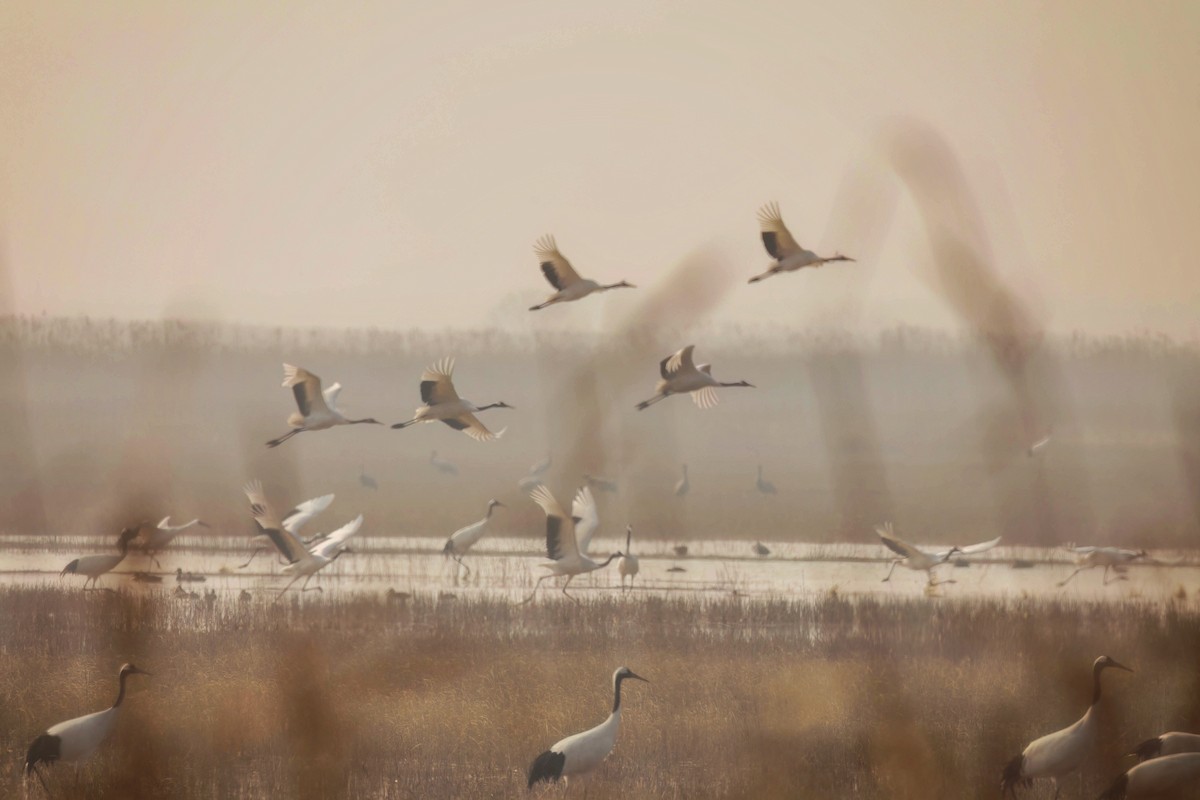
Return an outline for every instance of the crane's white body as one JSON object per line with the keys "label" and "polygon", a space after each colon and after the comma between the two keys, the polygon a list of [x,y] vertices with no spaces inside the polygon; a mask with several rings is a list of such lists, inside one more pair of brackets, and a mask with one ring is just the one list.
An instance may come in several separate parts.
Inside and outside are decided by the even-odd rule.
{"label": "crane's white body", "polygon": [[1185,753],[1200,753],[1200,735],[1175,731],[1166,733],[1139,744],[1131,755],[1135,755],[1141,760],[1147,760],[1161,756],[1174,755]]}
{"label": "crane's white body", "polygon": [[637,288],[624,281],[608,285],[602,285],[593,280],[582,278],[557,248],[554,238],[548,235],[538,240],[534,249],[544,276],[556,291],[543,303],[530,307],[530,311],[538,310],[554,304],[579,300],[594,293],[620,288]]}
{"label": "crane's white body", "polygon": [[1121,800],[1164,796],[1168,792],[1187,787],[1194,787],[1200,783],[1200,753],[1189,752],[1180,754],[1168,755],[1138,764],[1119,777],[1109,789],[1100,796],[1100,800]]}
{"label": "crane's white body", "polygon": [[260,483],[252,482],[244,488],[250,503],[255,520],[288,563],[282,570],[284,574],[295,576],[279,593],[280,597],[300,578],[306,578],[301,590],[305,590],[311,577],[337,559],[345,550],[345,542],[359,531],[364,520],[361,514],[350,522],[329,534],[320,538],[308,548],[280,519],[266,498]]}
{"label": "crane's white body", "polygon": [[493,433],[474,416],[477,412],[490,408],[512,408],[503,402],[486,405],[481,407],[459,397],[453,383],[454,359],[445,358],[426,368],[421,377],[420,392],[423,404],[416,409],[411,420],[393,425],[392,429],[400,429],[418,423],[439,421],[470,436],[478,441],[489,441],[501,437],[506,429]]}
{"label": "crane's white body", "polygon": [[889,581],[896,566],[901,566],[914,571],[923,571],[927,574],[928,586],[932,587],[942,583],[953,583],[955,580],[936,581],[933,572],[934,568],[946,562],[956,553],[966,556],[987,551],[1000,544],[1001,537],[967,546],[954,546],[948,549],[934,552],[926,552],[895,536],[892,524],[889,522],[875,528],[882,543],[900,557],[893,560],[887,576],[882,581]]}
{"label": "crane's white body", "polygon": [[535,761],[529,773],[529,787],[542,780],[550,781],[590,772],[600,765],[613,750],[619,732],[621,713],[621,682],[626,679],[647,681],[624,666],[614,672],[612,680],[614,699],[613,709],[608,717],[600,724],[588,730],[561,739]]}
{"label": "crane's white body", "polygon": [[283,387],[292,389],[298,410],[290,415],[287,422],[292,429],[289,433],[268,442],[267,447],[275,447],[300,432],[323,430],[339,425],[362,424],[380,424],[376,419],[349,419],[338,410],[336,404],[342,387],[338,382],[322,391],[322,381],[319,377],[305,369],[286,363],[283,365],[284,375]]}
{"label": "crane's white body", "polygon": [[[314,518],[329,507],[336,496],[331,493],[304,501],[287,513],[281,521],[283,528],[289,532],[298,536],[302,528]],[[275,546],[272,540],[266,533],[261,533],[254,536],[251,541],[256,547],[249,559],[239,567],[245,568],[262,549]]]}
{"label": "crane's white body", "polygon": [[1132,671],[1107,656],[1101,656],[1093,663],[1093,701],[1083,716],[1068,727],[1040,737],[1029,744],[1018,757],[1007,766],[1002,781],[1002,791],[1014,796],[1017,785],[1047,778],[1054,783],[1056,797],[1058,793],[1058,780],[1077,771],[1094,748],[1097,732],[1096,710],[1101,698],[1100,674],[1107,666]]}
{"label": "crane's white body", "polygon": [[145,553],[158,563],[156,556],[159,551],[167,546],[183,531],[196,526],[210,527],[200,519],[194,519],[181,525],[171,526],[170,521],[170,516],[167,516],[144,538],[142,548]]}
{"label": "crane's white body", "polygon": [[632,589],[633,579],[638,573],[640,568],[638,557],[631,552],[631,544],[632,530],[630,525],[627,529],[627,535],[626,546],[622,553],[617,565],[619,573],[621,577],[622,589],[625,589],[625,580],[627,576],[630,580],[628,589]]}
{"label": "crane's white body", "polygon": [[1112,547],[1080,546],[1068,546],[1077,567],[1068,577],[1058,584],[1061,588],[1082,571],[1098,567],[1104,567],[1102,582],[1105,586],[1109,583],[1128,579],[1121,574],[1111,582],[1107,579],[1110,570],[1119,570],[1136,560],[1147,558],[1147,553],[1143,550],[1137,551]]}
{"label": "crane's white body", "polygon": [[822,257],[800,246],[783,222],[777,203],[770,203],[759,209],[760,235],[765,249],[774,260],[763,273],[751,277],[748,283],[754,283],[781,272],[792,272],[808,267],[819,267],[827,263],[842,261],[851,262],[855,260],[838,253],[830,257]]}
{"label": "crane's white body", "polygon": [[462,562],[462,557],[479,541],[486,535],[494,508],[503,504],[493,498],[488,504],[487,511],[484,518],[454,532],[448,539],[443,549],[443,553],[452,557],[470,574],[470,570]]}
{"label": "crane's white body", "polygon": [[573,577],[603,568],[616,558],[620,557],[622,553],[613,553],[607,560],[598,563],[586,555],[580,546],[576,517],[581,520],[580,525],[590,526],[591,530],[583,529],[587,544],[599,523],[594,499],[589,488],[585,486],[576,494],[571,516],[566,515],[550,491],[543,485],[537,485],[529,495],[545,512],[547,519],[547,557],[552,561],[538,565],[548,572],[537,579],[533,591],[523,603],[531,601],[542,581],[553,577],[566,576],[567,580],[562,587],[563,594],[575,601],[566,591]]}
{"label": "crane's white body", "polygon": [[118,539],[119,552],[115,554],[100,554],[81,557],[69,562],[60,573],[60,577],[67,574],[81,574],[87,576],[83,588],[87,589],[89,581],[95,587],[98,578],[116,568],[126,558],[129,543],[137,534],[137,530],[127,528],[122,531]]}
{"label": "crane's white body", "polygon": [[688,345],[660,362],[660,379],[656,385],[655,396],[636,405],[636,409],[642,410],[672,395],[679,394],[690,394],[697,407],[704,409],[712,408],[720,402],[716,390],[720,387],[754,387],[746,381],[734,382],[719,382],[711,375],[711,364],[695,364],[693,354],[695,345]]}

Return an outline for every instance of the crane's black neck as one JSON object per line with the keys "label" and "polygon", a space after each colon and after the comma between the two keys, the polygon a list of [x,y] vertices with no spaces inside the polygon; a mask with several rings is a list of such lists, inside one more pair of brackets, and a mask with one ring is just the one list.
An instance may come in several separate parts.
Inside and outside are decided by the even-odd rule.
{"label": "crane's black neck", "polygon": [[506,407],[503,403],[497,402],[480,407],[476,410],[480,411],[500,407]]}
{"label": "crane's black neck", "polygon": [[631,548],[631,538],[632,534],[631,530],[627,530],[626,551],[624,552],[628,553]]}
{"label": "crane's black neck", "polygon": [[1101,674],[1105,665],[1097,663],[1094,667],[1094,676],[1093,674],[1094,687],[1092,705],[1096,705],[1101,700]]}
{"label": "crane's black neck", "polygon": [[495,505],[493,504],[489,504],[485,518],[489,520],[492,515]]}
{"label": "crane's black neck", "polygon": [[620,710],[621,696],[621,683],[627,677],[623,674],[619,674],[614,680],[614,701],[612,711],[614,715]]}
{"label": "crane's black neck", "polygon": [[122,703],[125,695],[126,687],[126,680],[129,673],[123,670],[122,670],[119,676],[119,691],[115,701],[112,707],[117,709]]}
{"label": "crane's black neck", "polygon": [[604,562],[598,564],[597,569],[602,568],[606,566],[610,563],[616,558],[618,558],[620,554],[614,553],[609,556]]}

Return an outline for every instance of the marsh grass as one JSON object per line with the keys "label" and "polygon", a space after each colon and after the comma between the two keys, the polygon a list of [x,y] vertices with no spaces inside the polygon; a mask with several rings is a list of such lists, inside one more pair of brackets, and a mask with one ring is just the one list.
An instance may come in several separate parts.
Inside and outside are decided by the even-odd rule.
{"label": "marsh grass", "polygon": [[0,770],[0,796],[17,798],[37,785],[19,778],[27,743],[50,724],[112,703],[117,665],[129,659],[155,674],[132,684],[127,710],[113,739],[78,774],[61,766],[48,771],[56,796],[89,798],[340,797],[492,798],[525,796],[524,773],[533,757],[562,736],[598,724],[610,709],[609,675],[623,663],[652,680],[627,691],[619,742],[611,758],[587,782],[589,798],[947,798],[996,797],[1000,767],[1034,737],[1076,720],[1090,701],[1090,662],[1103,652],[1135,667],[1135,675],[1107,675],[1101,753],[1084,780],[1090,798],[1129,763],[1120,757],[1135,742],[1164,730],[1200,727],[1200,628],[1193,612],[1182,605],[844,599],[805,602],[716,598],[596,597],[578,606],[556,600],[520,607],[489,599],[446,600],[420,594],[400,605],[370,598],[290,598],[283,602],[180,603],[153,596],[39,589],[0,589],[0,736],[6,768]]}

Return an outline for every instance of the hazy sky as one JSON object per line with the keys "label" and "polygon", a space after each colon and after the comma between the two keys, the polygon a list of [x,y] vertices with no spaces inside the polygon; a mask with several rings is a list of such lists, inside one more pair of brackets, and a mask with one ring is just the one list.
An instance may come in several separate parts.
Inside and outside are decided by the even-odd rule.
{"label": "hazy sky", "polygon": [[830,3],[826,2],[564,2],[468,3],[126,2],[113,4],[8,0],[0,6],[0,232],[18,311],[151,318],[174,314],[273,324],[473,327],[488,323],[596,326],[638,300],[627,290],[530,315],[524,308],[548,295],[530,245],[549,232],[583,275],[651,287],[688,251],[712,246],[740,278],[713,318],[740,323],[825,324],[861,301],[862,324],[950,324],[953,318],[922,275],[928,252],[920,219],[902,193],[887,236],[869,262],[743,284],[768,261],[757,238],[756,207],[777,199],[795,236],[810,247],[851,252],[858,242],[835,240],[855,222],[830,219],[846,171],[878,160],[878,130],[900,115],[937,130],[960,157],[988,230],[998,271],[1057,330],[1125,331],[1143,327],[1197,337],[1200,306],[1200,4],[1189,2]]}

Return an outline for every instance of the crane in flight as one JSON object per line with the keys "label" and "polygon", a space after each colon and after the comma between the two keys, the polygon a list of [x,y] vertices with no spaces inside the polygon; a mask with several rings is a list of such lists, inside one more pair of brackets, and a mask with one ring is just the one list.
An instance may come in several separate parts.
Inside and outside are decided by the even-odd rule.
{"label": "crane in flight", "polygon": [[459,396],[454,386],[453,379],[454,359],[445,358],[426,368],[421,377],[420,394],[423,404],[415,410],[413,419],[392,425],[392,429],[402,429],[420,422],[440,421],[452,428],[463,432],[478,441],[490,441],[503,435],[505,428],[494,434],[475,417],[475,413],[492,408],[513,408],[502,401],[478,407]]}
{"label": "crane in flight", "polygon": [[322,430],[341,425],[368,424],[383,424],[372,418],[348,419],[337,408],[337,399],[342,388],[340,383],[335,383],[323,391],[321,379],[316,375],[302,368],[285,363],[283,387],[292,389],[299,410],[288,417],[288,424],[293,430],[268,442],[267,447],[274,448],[301,432]]}
{"label": "crane in flight", "polygon": [[637,404],[636,408],[641,411],[674,394],[691,394],[693,401],[699,408],[706,409],[716,405],[720,402],[715,388],[726,387],[755,387],[747,381],[729,382],[721,382],[712,377],[710,364],[696,365],[693,358],[694,345],[689,345],[660,361],[660,379],[656,387],[654,396]]}
{"label": "crane in flight", "polygon": [[530,307],[530,311],[540,310],[554,304],[579,300],[591,294],[619,288],[636,288],[633,284],[623,281],[607,285],[602,285],[593,280],[581,278],[569,262],[558,249],[554,237],[547,234],[535,243],[535,253],[539,259],[541,269],[546,279],[556,291],[545,301],[537,305]]}
{"label": "crane in flight", "polygon": [[827,263],[838,262],[852,262],[856,260],[836,252],[832,257],[822,257],[811,251],[805,249],[798,244],[784,223],[777,203],[773,202],[765,205],[758,212],[762,242],[769,255],[775,260],[766,271],[749,279],[749,283],[755,283],[776,274],[795,271],[805,268],[817,268]]}
{"label": "crane in flight", "polygon": [[955,583],[953,579],[938,582],[933,575],[934,568],[948,561],[954,554],[971,555],[987,551],[1000,544],[1001,536],[991,540],[967,546],[953,546],[948,549],[934,552],[926,552],[895,536],[892,524],[888,522],[877,527],[876,532],[885,546],[899,557],[893,559],[888,573],[883,582],[889,581],[896,567],[901,566],[914,571],[926,571],[928,582],[926,587],[931,588],[944,583]]}

